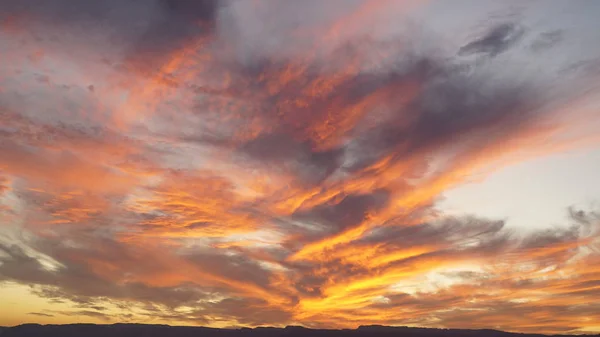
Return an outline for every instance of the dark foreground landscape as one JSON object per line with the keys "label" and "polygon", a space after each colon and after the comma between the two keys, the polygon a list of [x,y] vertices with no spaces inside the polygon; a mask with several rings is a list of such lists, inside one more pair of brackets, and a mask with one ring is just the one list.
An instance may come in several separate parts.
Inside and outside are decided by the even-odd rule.
{"label": "dark foreground landscape", "polygon": [[[151,337],[156,336],[164,337],[168,336],[179,337],[189,336],[216,337],[276,337],[280,336],[291,337],[359,337],[382,336],[415,337],[518,337],[550,336],[549,335],[512,333],[495,330],[432,329],[428,328],[393,327],[379,326],[362,326],[357,329],[329,330],[298,327],[275,328],[265,327],[260,328],[222,329],[199,327],[188,327],[161,325],[127,324],[100,325],[88,324],[51,325],[26,324],[8,328],[0,328],[0,337],[14,337],[18,336],[27,337],[39,336],[58,337],[88,337],[103,336],[118,337],[122,336]],[[565,335],[551,335],[555,336],[567,336]]]}

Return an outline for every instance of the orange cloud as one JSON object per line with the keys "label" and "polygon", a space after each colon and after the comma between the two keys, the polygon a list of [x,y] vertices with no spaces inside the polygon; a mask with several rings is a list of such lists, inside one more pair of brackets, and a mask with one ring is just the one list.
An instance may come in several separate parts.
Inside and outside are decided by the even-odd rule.
{"label": "orange cloud", "polygon": [[[114,312],[118,319],[223,325],[299,324],[328,327],[354,327],[361,324],[392,324],[550,332],[576,332],[594,328],[598,300],[599,219],[596,213],[570,212],[570,227],[526,234],[510,232],[502,221],[441,214],[435,206],[446,190],[520,160],[597,142],[595,135],[560,138],[588,123],[595,110],[587,105],[595,98],[576,87],[561,85],[558,92],[547,88],[543,75],[526,73],[527,64],[515,64],[512,76],[493,76],[506,61],[495,61],[495,55],[515,46],[484,37],[470,44],[486,61],[440,57],[415,48],[408,38],[389,34],[382,38],[365,26],[392,11],[408,12],[413,2],[364,1],[344,15],[322,13],[326,23],[296,29],[279,45],[255,51],[250,44],[264,42],[259,30],[241,45],[242,31],[221,27],[237,8],[205,8],[191,2],[156,3],[148,8],[127,7],[108,1],[116,9],[91,18],[98,8],[83,4],[62,16],[47,8],[7,7],[20,21],[18,30],[11,23],[1,26],[1,38],[28,40],[28,48],[11,50],[12,66],[0,65],[0,282],[31,286],[38,301],[61,301],[60,310],[50,313],[31,310],[47,321],[63,322],[76,314],[104,321]],[[48,47],[46,37],[66,31],[74,34]],[[307,50],[295,51],[308,33],[314,43]],[[106,58],[87,59],[103,48]],[[19,57],[40,50],[32,60]],[[28,38],[28,29],[45,38]],[[147,28],[140,32],[133,17]],[[569,110],[571,120],[560,119]]]}

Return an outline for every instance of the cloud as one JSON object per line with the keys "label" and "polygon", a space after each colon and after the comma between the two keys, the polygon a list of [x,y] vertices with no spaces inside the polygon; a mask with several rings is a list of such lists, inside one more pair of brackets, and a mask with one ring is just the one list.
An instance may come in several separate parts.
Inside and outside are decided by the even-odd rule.
{"label": "cloud", "polygon": [[[517,47],[526,31],[520,22],[497,25],[456,52],[437,49],[442,38],[403,23],[389,27],[381,23],[391,14],[402,17],[413,7],[383,1],[322,2],[178,1],[111,1],[95,4],[56,0],[0,4],[3,15],[17,23],[0,28],[5,47],[14,63],[0,65],[0,211],[10,214],[10,221],[0,218],[0,279],[31,286],[34,296],[67,305],[71,309],[53,314],[116,320],[212,324],[216,326],[297,324],[344,327],[366,324],[401,324],[453,327],[495,327],[523,331],[572,331],[591,326],[595,305],[581,305],[581,298],[597,296],[595,279],[598,256],[598,215],[571,210],[572,225],[525,234],[509,230],[501,220],[440,213],[436,205],[446,191],[467,181],[474,174],[571,145],[554,138],[591,119],[579,109],[593,88],[588,77],[564,66],[569,82],[552,71],[532,71],[531,52],[514,59],[494,57]],[[530,28],[527,35],[545,38]],[[483,58],[462,57],[473,54],[488,56]],[[561,122],[568,110],[568,123]]]}
{"label": "cloud", "polygon": [[32,312],[28,314],[32,315],[46,317],[54,317],[54,315],[45,313]]}
{"label": "cloud", "polygon": [[125,34],[119,38],[137,38],[141,46],[149,47],[149,38],[152,34],[152,43],[159,42],[161,48],[159,52],[163,53],[170,45],[177,46],[177,42],[183,41],[191,35],[202,33],[199,25],[203,23],[214,24],[216,13],[218,9],[218,0],[203,0],[199,1],[177,0],[157,0],[142,4],[135,1],[110,1],[94,4],[86,4],[71,0],[55,0],[49,1],[27,0],[19,3],[13,3],[4,1],[0,4],[4,19],[15,17],[24,21],[23,26],[33,22],[72,29],[78,28],[86,30],[101,29],[106,33],[111,32],[116,39],[119,34]]}
{"label": "cloud", "polygon": [[363,222],[370,212],[375,212],[380,208],[384,207],[389,197],[388,193],[384,190],[378,190],[370,194],[362,195],[350,195],[345,197],[338,203],[331,205],[319,205],[309,210],[296,212],[292,217],[302,222],[315,223],[323,226],[326,231],[333,229],[336,231],[346,228],[353,227]]}
{"label": "cloud", "polygon": [[9,182],[7,178],[5,177],[0,177],[0,195],[4,194],[5,192],[9,190],[9,185],[8,187]]}
{"label": "cloud", "polygon": [[553,47],[563,41],[565,33],[560,30],[555,30],[551,31],[545,32],[541,34],[531,43],[530,47],[533,51],[538,52],[545,51]]}
{"label": "cloud", "polygon": [[511,23],[504,23],[491,28],[487,33],[480,38],[468,43],[459,49],[459,55],[478,54],[486,54],[492,57],[504,52],[509,48],[519,42],[524,33],[524,29],[523,28]]}
{"label": "cloud", "polygon": [[88,310],[78,310],[80,311],[64,312],[60,313],[63,315],[72,316],[83,316],[99,318],[106,321],[110,320],[110,316],[100,312]]}

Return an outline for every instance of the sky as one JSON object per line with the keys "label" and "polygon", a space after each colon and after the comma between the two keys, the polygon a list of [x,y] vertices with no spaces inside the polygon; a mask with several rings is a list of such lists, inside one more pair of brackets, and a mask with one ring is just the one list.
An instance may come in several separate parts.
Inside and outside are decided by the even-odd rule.
{"label": "sky", "polygon": [[0,325],[11,326],[24,323],[129,322],[222,327],[300,325],[316,328],[351,328],[372,324],[454,328],[490,328],[521,332],[564,333],[600,332],[600,137],[596,131],[600,126],[600,2],[592,0],[560,1],[288,0],[19,0],[0,0]]}

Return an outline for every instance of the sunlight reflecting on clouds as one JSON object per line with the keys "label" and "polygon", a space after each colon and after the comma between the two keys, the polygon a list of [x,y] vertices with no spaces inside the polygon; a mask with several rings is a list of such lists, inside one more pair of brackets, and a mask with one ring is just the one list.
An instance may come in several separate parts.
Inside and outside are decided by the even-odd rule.
{"label": "sunlight reflecting on clouds", "polygon": [[[600,215],[593,210],[568,209],[564,225],[525,232],[507,226],[506,221],[444,210],[439,204],[447,191],[516,163],[569,149],[596,146],[598,139],[593,128],[599,110],[593,61],[549,66],[536,72],[541,49],[560,48],[559,41],[527,47],[546,32],[512,18],[507,22],[486,21],[485,28],[456,49],[449,48],[442,32],[431,31],[409,19],[412,11],[424,8],[419,1],[334,1],[326,3],[176,1],[74,3],[68,0],[24,0],[25,5],[0,3],[0,19],[11,18],[11,23],[0,26],[3,57],[0,73],[0,307],[15,307],[0,323],[10,325],[24,322],[123,321],[217,326],[302,324],[313,327],[349,327],[371,324],[500,329],[527,332],[592,332],[600,304]],[[392,14],[405,19],[389,25]]]}

